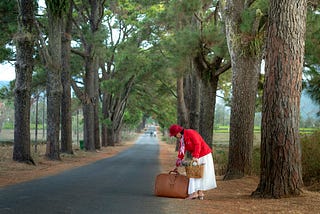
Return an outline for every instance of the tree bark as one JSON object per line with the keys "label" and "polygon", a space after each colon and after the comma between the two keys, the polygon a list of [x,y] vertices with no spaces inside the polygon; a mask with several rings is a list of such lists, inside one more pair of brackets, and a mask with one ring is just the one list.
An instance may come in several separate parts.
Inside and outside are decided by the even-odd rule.
{"label": "tree bark", "polygon": [[242,22],[242,14],[246,8],[248,6],[244,0],[240,0],[238,1],[227,1],[226,24],[226,32],[227,42],[231,59],[232,69],[232,91],[231,106],[230,127],[229,150],[228,165],[224,180],[237,179],[249,174],[251,174],[252,156],[254,133],[254,123],[256,99],[262,53],[261,47],[263,46],[253,47],[258,49],[253,51],[250,43],[260,38],[258,34],[253,33],[257,31],[252,29],[252,34],[245,33],[240,30],[240,26]]}
{"label": "tree bark", "polygon": [[261,169],[260,182],[256,190],[252,195],[256,197],[271,198],[278,198],[299,195],[303,184],[301,170],[301,153],[299,133],[300,105],[300,99],[302,84],[302,73],[304,56],[307,4],[306,0],[297,1],[293,0],[287,0],[281,1],[275,0],[271,0],[269,11],[267,48],[266,61],[266,72],[263,97],[262,122],[261,157]]}
{"label": "tree bark", "polygon": [[201,53],[198,53],[194,60],[195,68],[196,72],[199,76],[200,80],[200,95],[201,93],[200,102],[200,112],[199,131],[206,143],[212,148],[213,144],[214,115],[216,100],[216,93],[219,79],[219,75],[226,71],[230,66],[222,67],[222,58],[216,57],[210,64],[206,61]]}
{"label": "tree bark", "polygon": [[[86,101],[83,105],[84,115],[84,148],[88,151],[95,151],[95,135],[94,137],[95,129],[95,109],[94,105],[95,105],[97,100],[95,98],[95,87],[94,80],[95,76],[94,72],[98,72],[97,71],[94,61],[89,57],[87,57],[85,61],[86,66],[85,67],[86,72],[85,73],[85,93],[88,99]],[[91,44],[89,48],[88,46],[86,51],[89,56],[93,54],[94,52],[92,49]]]}
{"label": "tree bark", "polygon": [[107,144],[109,146],[114,146],[119,142],[120,138],[120,133],[124,114],[128,99],[130,93],[134,84],[135,79],[135,75],[133,75],[126,83],[124,89],[118,93],[114,95],[109,94],[105,94],[105,96],[107,96],[106,100],[105,107],[107,110],[106,114],[104,118],[104,119],[108,121],[107,127],[106,125]]}
{"label": "tree bark", "polygon": [[216,99],[216,93],[218,85],[219,77],[219,75],[209,82],[207,82],[201,81],[200,92],[201,96],[200,107],[200,116],[199,131],[205,141],[212,149],[213,145],[213,134],[214,122],[214,118]]}
{"label": "tree bark", "polygon": [[100,109],[99,104],[99,81],[98,66],[98,62],[97,64],[97,68],[95,73],[94,71],[94,80],[95,96],[94,113],[94,119],[95,117],[94,124],[94,137],[95,149],[97,150],[101,149],[100,134],[100,126],[99,109]]}
{"label": "tree bark", "polygon": [[179,125],[180,125],[185,128],[189,128],[190,127],[189,120],[189,112],[186,106],[185,100],[184,97],[185,97],[184,90],[184,78],[182,77],[178,77],[177,82],[177,103],[178,121]]}
{"label": "tree bark", "polygon": [[49,56],[46,60],[47,72],[47,138],[46,157],[52,160],[60,160],[60,147],[59,143],[60,123],[60,110],[62,93],[61,72],[61,39],[62,21],[62,17],[49,9],[48,10],[48,14],[49,26],[48,30],[49,44]]}
{"label": "tree bark", "polygon": [[90,3],[90,14],[88,14],[89,18],[88,22],[90,23],[90,39],[83,41],[85,48],[85,82],[85,93],[87,98],[84,104],[84,144],[86,151],[96,151],[96,149],[100,149],[100,138],[98,109],[99,103],[99,88],[98,79],[99,57],[100,42],[98,37],[100,27],[102,20],[103,14],[104,0],[91,0]]}
{"label": "tree bark", "polygon": [[72,19],[72,8],[70,5],[69,11],[66,17],[63,28],[64,28],[64,33],[62,37],[62,73],[61,78],[63,89],[61,105],[61,152],[71,154],[73,154],[72,143],[72,123],[71,100],[71,80],[70,65],[71,43]]}
{"label": "tree bark", "polygon": [[189,75],[188,73],[184,79],[184,97],[187,108],[189,113],[188,112],[189,118],[189,124],[190,124],[189,128],[199,131],[200,113],[200,81],[198,75],[195,74],[193,66],[191,66],[191,71]]}
{"label": "tree bark", "polygon": [[16,58],[17,58],[15,66],[16,75],[15,90],[14,88],[15,99],[14,103],[15,109],[14,142],[13,155],[13,160],[16,161],[35,164],[31,156],[30,149],[30,111],[31,87],[33,66],[34,44],[35,41],[33,32],[34,20],[34,6],[32,0],[18,0],[19,16],[18,22],[19,30],[15,38],[16,44]]}

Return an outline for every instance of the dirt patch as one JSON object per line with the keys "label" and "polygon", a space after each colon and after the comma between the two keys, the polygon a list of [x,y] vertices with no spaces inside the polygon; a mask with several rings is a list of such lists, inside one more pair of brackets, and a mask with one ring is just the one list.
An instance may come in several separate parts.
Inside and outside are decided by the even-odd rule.
{"label": "dirt patch", "polygon": [[[217,180],[218,188],[206,192],[205,200],[194,200],[170,199],[163,209],[165,213],[181,213],[188,214],[199,213],[203,214],[212,213],[320,213],[320,193],[305,190],[301,196],[292,198],[274,199],[254,199],[249,196],[256,188],[259,181],[258,177],[247,177],[240,179],[229,181],[224,181],[218,175]],[[128,141],[120,145],[113,147],[107,147],[97,152],[85,152],[80,150],[76,150],[74,155],[62,155],[62,161],[48,161],[43,156],[39,156],[36,160],[37,165],[33,166],[11,161],[11,155],[10,150],[0,147],[0,187],[17,183],[49,175],[53,175],[66,170],[88,164],[101,159],[113,156],[133,145],[133,141]],[[168,172],[174,168],[176,158],[175,145],[159,142],[160,146],[160,156],[161,172]],[[183,174],[184,170],[180,167],[179,172]],[[10,154],[5,156],[4,154]]]}
{"label": "dirt patch", "polygon": [[119,145],[112,147],[103,147],[102,149],[95,152],[86,152],[79,149],[75,149],[73,155],[61,154],[61,161],[55,161],[47,160],[44,155],[45,145],[38,145],[38,154],[33,155],[34,159],[36,163],[36,166],[16,162],[12,160],[12,146],[0,146],[0,187],[15,184],[33,179],[56,174],[69,169],[89,164],[96,161],[101,159],[110,157],[115,155],[124,150],[129,148],[134,144],[133,141],[127,141]]}
{"label": "dirt patch", "polygon": [[[240,179],[229,181],[223,181],[221,176],[217,176],[217,188],[206,192],[205,200],[190,200],[172,199],[172,203],[169,203],[165,209],[166,213],[186,213],[184,214],[193,213],[262,213],[320,213],[320,193],[305,190],[301,196],[297,197],[278,199],[255,199],[250,197],[251,193],[257,188],[259,181],[259,177],[247,177]],[[171,145],[161,142],[160,143],[161,147],[160,156],[160,161],[163,172],[168,172],[174,168],[176,158],[175,145]],[[184,173],[184,169],[180,167],[179,171],[182,175]]]}

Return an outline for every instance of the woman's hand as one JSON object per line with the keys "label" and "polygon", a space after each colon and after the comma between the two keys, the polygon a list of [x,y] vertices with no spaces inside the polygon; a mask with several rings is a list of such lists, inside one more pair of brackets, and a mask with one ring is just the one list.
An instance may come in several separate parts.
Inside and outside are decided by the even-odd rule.
{"label": "woman's hand", "polygon": [[179,157],[176,161],[176,167],[178,167],[182,165],[182,161]]}

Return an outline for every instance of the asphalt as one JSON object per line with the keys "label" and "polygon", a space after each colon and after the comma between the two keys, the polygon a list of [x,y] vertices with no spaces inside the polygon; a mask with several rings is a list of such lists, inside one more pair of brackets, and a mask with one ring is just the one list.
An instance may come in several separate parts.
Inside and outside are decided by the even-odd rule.
{"label": "asphalt", "polygon": [[11,186],[0,188],[0,214],[110,214],[125,214],[164,213],[163,207],[168,199],[154,196],[154,181],[157,174],[160,173],[160,165],[158,160],[159,150],[159,146],[157,138],[146,134],[142,134],[133,146],[113,157],[104,159],[85,166],[66,171],[59,174]]}

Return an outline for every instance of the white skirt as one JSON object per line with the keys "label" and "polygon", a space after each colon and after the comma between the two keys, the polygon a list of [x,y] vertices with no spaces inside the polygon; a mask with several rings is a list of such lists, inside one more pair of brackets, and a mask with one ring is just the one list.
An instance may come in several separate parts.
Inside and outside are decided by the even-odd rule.
{"label": "white skirt", "polygon": [[213,189],[217,187],[215,173],[213,160],[212,153],[210,153],[200,158],[199,159],[199,164],[205,163],[203,176],[202,178],[189,178],[188,194],[191,194],[199,190],[203,190],[202,191]]}

